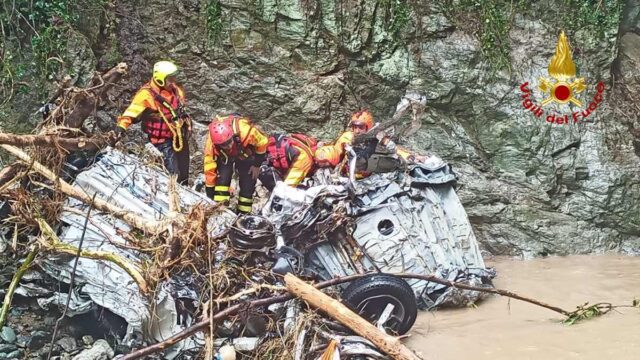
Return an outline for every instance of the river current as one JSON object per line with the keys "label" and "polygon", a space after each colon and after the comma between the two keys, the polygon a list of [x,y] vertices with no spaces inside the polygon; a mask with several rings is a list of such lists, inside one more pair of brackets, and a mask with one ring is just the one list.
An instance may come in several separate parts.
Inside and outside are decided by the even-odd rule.
{"label": "river current", "polygon": [[[640,308],[619,308],[602,316],[569,326],[561,323],[562,315],[541,307],[513,299],[494,295],[470,308],[439,310],[435,312],[421,312],[406,343],[426,359],[433,360],[449,360],[470,359],[477,360],[574,359],[615,360],[640,359]],[[631,305],[634,298],[640,299],[640,257],[630,257],[618,255],[592,255],[586,256],[551,257],[524,261],[507,258],[493,258],[486,261],[487,265],[495,268],[499,274],[494,280],[495,287],[512,291],[570,311],[585,303],[609,302],[615,305]]]}

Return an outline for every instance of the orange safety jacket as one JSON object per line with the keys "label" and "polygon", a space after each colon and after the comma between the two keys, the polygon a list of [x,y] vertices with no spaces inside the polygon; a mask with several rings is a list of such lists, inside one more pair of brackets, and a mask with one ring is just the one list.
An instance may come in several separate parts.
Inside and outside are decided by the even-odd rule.
{"label": "orange safety jacket", "polygon": [[234,134],[233,146],[228,152],[214,145],[211,136],[211,129],[215,122],[215,119],[209,126],[210,130],[205,140],[204,157],[204,164],[205,184],[208,188],[216,186],[217,172],[217,161],[221,158],[225,163],[231,159],[246,159],[256,155],[256,166],[260,166],[265,155],[268,143],[268,137],[247,118],[231,115],[223,121],[230,121]]}
{"label": "orange safety jacket", "polygon": [[269,143],[267,149],[268,154],[267,158],[270,165],[282,174],[286,174],[284,178],[285,185],[296,186],[300,184],[305,177],[312,171],[314,164],[314,153],[318,142],[314,138],[301,134],[292,134],[288,136],[281,134],[276,134],[269,137]]}
{"label": "orange safety jacket", "polygon": [[[142,130],[148,135],[149,139],[152,144],[159,144],[171,139],[175,136],[170,126],[175,129],[175,122],[180,121],[187,116],[184,112],[185,97],[184,92],[178,85],[172,85],[166,88],[157,86],[152,80],[142,86],[134,96],[130,105],[117,120],[117,125],[126,130],[132,124],[142,121]],[[190,126],[189,122],[186,126]]]}
{"label": "orange safety jacket", "polygon": [[[335,142],[334,147],[336,151],[340,156],[341,160],[343,164],[340,171],[344,174],[348,173],[348,166],[344,161],[346,152],[345,148],[345,144],[350,144],[353,140],[354,135],[352,131],[348,130],[341,134]],[[396,149],[395,153],[403,159],[410,162],[413,161],[414,155],[406,149],[396,145]],[[369,172],[363,171],[356,171],[356,179],[361,179],[371,175]]]}

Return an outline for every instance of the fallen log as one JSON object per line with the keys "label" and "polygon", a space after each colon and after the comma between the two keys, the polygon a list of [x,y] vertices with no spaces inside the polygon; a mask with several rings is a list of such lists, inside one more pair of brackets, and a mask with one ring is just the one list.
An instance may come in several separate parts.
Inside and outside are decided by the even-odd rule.
{"label": "fallen log", "polygon": [[76,128],[80,128],[87,117],[95,110],[102,98],[106,93],[115,83],[119,82],[126,73],[128,69],[126,63],[120,63],[103,74],[96,73],[86,89],[79,89],[79,91],[74,97],[73,109],[68,115],[64,117],[62,124],[69,127]]}
{"label": "fallen log", "polygon": [[[180,214],[179,216],[160,221],[150,220],[145,219],[136,214],[132,213],[107,202],[101,199],[95,199],[94,205],[96,209],[106,212],[125,221],[130,225],[147,233],[156,235],[166,231],[169,225],[175,221],[184,222],[184,217]],[[89,204],[92,200],[91,196],[83,191],[69,184],[57,176],[50,170],[38,162],[34,161],[31,157],[21,150],[15,147],[8,145],[0,145],[4,149],[12,154],[22,161],[32,166],[32,170],[37,172],[55,184],[61,192],[69,196]]]}
{"label": "fallen log", "polygon": [[[149,288],[144,278],[134,265],[130,263],[123,258],[115,254],[102,251],[95,251],[80,249],[79,257],[88,258],[96,260],[102,260],[114,263],[121,268],[131,276],[137,284],[141,292],[146,296],[149,292]],[[48,224],[44,220],[39,218],[37,221],[40,227],[42,234],[48,241],[41,241],[41,245],[46,249],[52,250],[55,252],[59,252],[78,256],[78,248],[68,244],[62,243],[58,237]]]}
{"label": "fallen log", "polygon": [[[42,133],[48,125],[63,125],[70,128],[80,128],[86,119],[106,96],[106,92],[126,74],[128,69],[126,63],[120,63],[115,66],[103,74],[96,73],[90,82],[87,88],[83,89],[68,88],[69,81],[65,80],[50,100],[54,101],[61,96],[64,98],[59,101],[57,106],[46,119],[39,123],[36,127]],[[10,180],[14,177],[9,175],[17,173],[14,165],[10,165],[0,170],[0,187]]]}
{"label": "fallen log", "polygon": [[385,333],[369,322],[361,317],[339,301],[325,294],[311,285],[289,273],[285,277],[285,282],[289,292],[302,299],[310,305],[322,311],[331,317],[337,320],[359,335],[369,340],[381,350],[396,360],[419,360],[420,358],[413,352],[400,342],[398,338]]}
{"label": "fallen log", "polygon": [[4,185],[6,183],[11,180],[17,175],[19,168],[22,164],[14,163],[0,170],[0,186]]}
{"label": "fallen log", "polygon": [[[201,321],[161,342],[139,349],[124,356],[121,360],[132,360],[164,350],[174,345],[180,341],[200,331],[203,331],[210,327],[211,322],[219,321],[236,314],[240,311],[287,301],[293,299],[292,295],[287,294],[278,296],[246,302],[236,304],[210,317],[210,319]],[[568,316],[570,312],[505,290],[477,287],[455,282],[451,282],[446,280],[429,275],[412,274],[403,273],[399,274],[390,274],[405,278],[414,278],[421,279],[459,288],[484,292],[495,293],[504,296],[510,297],[544,307]],[[332,279],[313,285],[317,289],[321,289],[356,280],[363,277],[371,275],[373,273],[351,275]]]}
{"label": "fallen log", "polygon": [[[66,138],[54,135],[20,135],[5,133],[0,133],[0,144],[4,144],[21,147],[34,146],[62,148],[69,151],[86,150],[95,150],[108,145],[108,139],[105,137],[92,137]],[[3,176],[2,172],[7,171],[11,171],[10,168],[5,168],[0,174],[0,176]]]}

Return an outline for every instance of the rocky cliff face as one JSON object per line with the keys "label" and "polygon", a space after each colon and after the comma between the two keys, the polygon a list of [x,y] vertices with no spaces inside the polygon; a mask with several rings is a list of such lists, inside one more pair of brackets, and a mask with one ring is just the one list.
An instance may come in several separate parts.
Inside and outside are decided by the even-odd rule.
{"label": "rocky cliff face", "polygon": [[[124,60],[131,68],[128,86],[113,94],[114,102],[97,113],[98,124],[106,127],[126,105],[136,87],[148,79],[153,61],[172,58],[182,69],[180,79],[185,86],[192,116],[204,126],[215,112],[238,111],[254,118],[265,130],[305,131],[327,140],[335,138],[344,127],[349,113],[360,107],[369,107],[380,121],[392,115],[399,100],[409,92],[427,97],[427,108],[419,116],[420,128],[404,125],[399,142],[418,152],[436,154],[454,165],[461,179],[459,191],[483,247],[491,253],[530,256],[608,251],[640,253],[640,147],[635,139],[638,106],[633,97],[639,88],[640,49],[638,1],[544,1],[533,4],[493,0],[432,2],[385,0],[372,1],[336,0],[214,0],[156,1],[119,0],[103,9],[100,16],[86,16],[80,30],[89,41],[90,61],[103,68]],[[547,72],[561,28],[567,31],[579,77],[584,77],[586,89],[576,96],[584,106],[551,104],[544,107],[545,113],[571,114],[589,107],[599,81],[604,82],[604,98],[586,120],[567,124],[550,123],[523,107],[521,84],[528,82],[532,101],[539,105],[546,97],[537,87],[540,77],[550,78]]]}

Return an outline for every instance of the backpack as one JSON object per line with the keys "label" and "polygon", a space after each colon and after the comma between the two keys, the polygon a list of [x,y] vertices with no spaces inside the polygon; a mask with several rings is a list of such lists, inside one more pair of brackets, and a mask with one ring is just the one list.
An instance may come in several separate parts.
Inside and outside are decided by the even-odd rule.
{"label": "backpack", "polygon": [[269,162],[274,168],[285,171],[289,169],[293,161],[299,154],[299,150],[290,145],[294,144],[308,155],[312,160],[317,146],[317,141],[315,138],[302,134],[295,133],[288,136],[284,134],[274,134],[269,137],[269,142],[267,148],[269,158]]}

